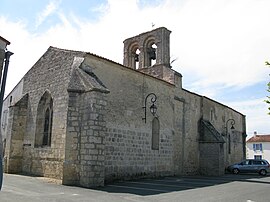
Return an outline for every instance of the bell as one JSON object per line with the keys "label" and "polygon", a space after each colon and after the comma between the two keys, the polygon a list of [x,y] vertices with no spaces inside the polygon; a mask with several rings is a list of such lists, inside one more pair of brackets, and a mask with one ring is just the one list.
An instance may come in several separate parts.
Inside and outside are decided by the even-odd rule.
{"label": "bell", "polygon": [[137,54],[135,54],[134,58],[135,62],[139,62],[139,55]]}
{"label": "bell", "polygon": [[148,51],[149,57],[151,60],[155,60],[156,58],[156,49],[151,47],[151,49],[150,47]]}

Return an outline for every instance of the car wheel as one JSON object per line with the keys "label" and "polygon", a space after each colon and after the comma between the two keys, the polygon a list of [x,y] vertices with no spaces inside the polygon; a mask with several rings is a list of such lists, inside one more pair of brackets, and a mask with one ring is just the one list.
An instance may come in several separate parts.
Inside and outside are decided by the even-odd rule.
{"label": "car wheel", "polygon": [[259,171],[259,174],[265,176],[267,173],[267,171],[263,169]]}
{"label": "car wheel", "polygon": [[235,168],[233,170],[233,174],[238,174],[239,173],[239,169]]}

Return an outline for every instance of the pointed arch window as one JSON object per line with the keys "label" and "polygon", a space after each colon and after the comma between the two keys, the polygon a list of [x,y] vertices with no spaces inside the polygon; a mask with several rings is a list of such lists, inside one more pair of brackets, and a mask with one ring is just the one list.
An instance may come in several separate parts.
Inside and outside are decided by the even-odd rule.
{"label": "pointed arch window", "polygon": [[43,138],[42,145],[50,146],[51,144],[51,139],[52,123],[52,110],[49,108],[48,107],[45,113],[44,127],[43,134]]}
{"label": "pointed arch window", "polygon": [[41,98],[38,105],[37,112],[36,125],[35,144],[36,147],[51,146],[52,127],[53,119],[53,100],[49,92],[46,91]]}
{"label": "pointed arch window", "polygon": [[160,134],[160,126],[159,119],[156,117],[155,117],[152,122],[152,149],[155,150],[159,150],[159,146]]}

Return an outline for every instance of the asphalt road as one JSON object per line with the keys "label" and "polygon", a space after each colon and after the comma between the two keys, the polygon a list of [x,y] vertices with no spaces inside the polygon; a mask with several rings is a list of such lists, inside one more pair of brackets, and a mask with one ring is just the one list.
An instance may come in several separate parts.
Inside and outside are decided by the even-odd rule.
{"label": "asphalt road", "polygon": [[59,181],[52,180],[47,178],[42,178],[17,175],[4,174],[4,178],[2,190],[0,193],[0,202],[12,202],[16,201],[27,202],[71,202],[76,201],[84,202],[88,201],[101,202],[161,202],[210,202],[270,202],[270,176],[264,177],[257,175],[226,175],[219,177],[203,177],[199,176],[185,177],[168,177],[157,179],[146,179],[124,182],[117,182],[110,184],[98,189],[88,189],[77,187],[61,185]]}

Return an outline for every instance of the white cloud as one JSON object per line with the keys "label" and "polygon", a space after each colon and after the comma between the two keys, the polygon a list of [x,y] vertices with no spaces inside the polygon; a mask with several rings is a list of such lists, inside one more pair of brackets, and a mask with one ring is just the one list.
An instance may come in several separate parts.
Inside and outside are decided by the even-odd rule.
{"label": "white cloud", "polygon": [[40,26],[46,19],[47,17],[51,15],[57,10],[58,6],[60,3],[60,1],[58,1],[52,0],[54,1],[50,1],[49,3],[42,12],[38,13],[38,15],[36,21],[36,28]]}
{"label": "white cloud", "polygon": [[246,115],[246,118],[248,135],[251,136],[255,130],[258,134],[270,134],[270,116],[267,114],[268,110],[268,105],[263,101],[267,98],[257,98],[255,99],[238,102],[234,102],[226,103],[230,106],[236,109]]}
{"label": "white cloud", "polygon": [[9,93],[22,77],[45,51],[49,47],[44,48],[44,42],[38,40],[40,36],[32,34],[27,31],[26,26],[23,22],[13,22],[3,17],[0,17],[0,28],[4,27],[6,29],[1,30],[0,35],[2,36],[11,42],[11,45],[8,46],[7,49],[15,54],[11,56],[10,61],[8,72],[7,82],[5,94]]}
{"label": "white cloud", "polygon": [[[269,57],[270,46],[266,45],[270,43],[270,28],[266,26],[270,18],[270,14],[266,9],[270,5],[270,1],[248,1],[244,0],[228,1],[219,0],[215,1],[190,1],[183,7],[179,15],[179,28],[177,31],[177,35],[172,38],[179,42],[179,46],[172,51],[178,51],[180,60],[179,63],[183,71],[193,71],[200,76],[200,82],[207,83],[211,86],[218,84],[232,85],[249,85],[265,79],[266,69],[263,62]],[[180,29],[181,25],[184,29]],[[175,39],[177,37],[180,39]]]}

